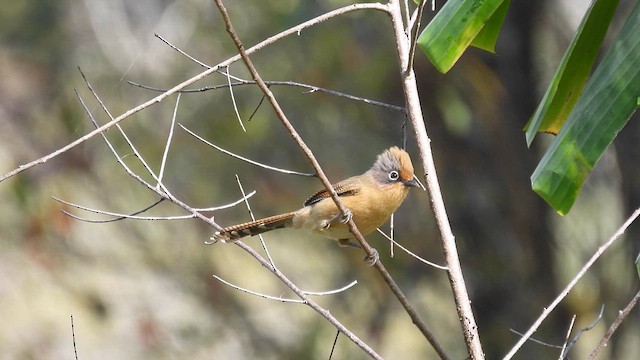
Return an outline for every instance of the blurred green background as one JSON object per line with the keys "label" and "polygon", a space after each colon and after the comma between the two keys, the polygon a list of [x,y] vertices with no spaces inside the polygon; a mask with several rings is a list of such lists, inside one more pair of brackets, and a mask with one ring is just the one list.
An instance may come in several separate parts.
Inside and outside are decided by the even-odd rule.
{"label": "blurred green background", "polygon": [[[98,136],[59,157],[0,184],[0,359],[72,359],[71,314],[73,318],[79,359],[277,359],[328,359],[336,330],[308,307],[271,301],[236,291],[212,278],[212,273],[243,287],[277,296],[293,296],[281,283],[235,245],[204,246],[212,231],[199,221],[125,221],[97,224],[75,221],[60,212],[64,209],[96,220],[104,217],[80,212],[52,200],[52,196],[94,208],[129,214],[150,204],[157,198],[122,171]],[[546,146],[544,139],[527,150],[523,130],[563,53],[588,1],[512,2],[495,55],[471,49],[447,75],[437,74],[420,52],[415,57],[425,119],[487,358],[499,358],[518,338],[509,329],[524,331],[604,240],[609,237],[640,202],[640,129],[632,119],[591,175],[570,215],[561,218],[531,191],[529,177]],[[82,82],[76,67],[81,67],[114,116],[155,96],[154,92],[127,85],[127,80],[162,88],[170,87],[204,70],[154,37],[155,32],[202,62],[213,65],[235,53],[216,8],[210,0],[76,1],[28,0],[9,2],[0,7],[0,172],[5,173],[85,134],[92,128],[73,92],[77,88],[101,123],[107,119]],[[305,291],[331,290],[358,279],[358,286],[340,294],[316,300],[382,355],[391,359],[420,359],[436,357],[375,271],[363,265],[362,253],[304,233],[276,231],[265,238],[277,266]],[[389,18],[378,12],[355,12],[301,32],[251,56],[264,79],[302,82],[397,105],[404,105]],[[320,93],[307,94],[297,88],[272,87],[285,111],[333,181],[365,171],[384,148],[402,144],[403,115],[389,110]],[[196,208],[226,204],[241,197],[234,178],[237,173],[247,191],[258,190],[250,201],[257,217],[295,209],[321,185],[317,180],[271,172],[225,156],[177,128],[167,163],[165,183],[176,196]],[[234,94],[248,132],[240,130],[227,89],[182,95],[176,120],[214,143],[249,158],[283,168],[311,172],[310,165],[265,103],[246,121],[262,99],[257,87],[237,87]],[[575,329],[590,325],[604,303],[604,318],[576,344],[571,357],[584,358],[639,287],[633,261],[638,251],[639,226],[633,225],[627,235],[601,259],[534,336],[541,341],[562,345],[572,314],[577,314]],[[409,298],[454,359],[466,357],[446,273],[417,262],[397,249],[391,258],[387,241],[376,233],[367,237]],[[229,1],[227,5],[242,40],[248,45],[349,2],[339,0],[310,1],[289,0],[268,2]],[[444,262],[426,192],[413,191],[396,215],[396,239],[428,260]],[[175,102],[175,95],[121,123],[153,168],[158,170]],[[633,359],[640,358],[640,326],[637,309],[617,332],[602,358]],[[519,352],[518,359],[557,358],[559,350],[529,343]],[[249,219],[245,207],[216,212],[216,222],[229,225]],[[340,337],[333,359],[366,358],[356,346]],[[150,212],[156,215],[184,215],[175,205],[163,204]],[[130,153],[114,128],[107,134],[123,155]],[[218,74],[195,84],[194,89],[227,82]],[[621,1],[613,34],[634,1]],[[248,78],[242,63],[230,67],[231,74]],[[408,151],[415,155],[415,141],[408,136]],[[127,163],[142,171],[133,156],[126,157]],[[246,242],[259,248],[257,238]]]}

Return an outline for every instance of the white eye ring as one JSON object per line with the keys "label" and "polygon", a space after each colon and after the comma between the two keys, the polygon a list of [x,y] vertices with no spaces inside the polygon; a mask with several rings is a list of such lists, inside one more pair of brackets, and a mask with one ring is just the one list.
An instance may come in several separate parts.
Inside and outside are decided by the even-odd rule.
{"label": "white eye ring", "polygon": [[398,180],[399,176],[399,173],[397,171],[393,170],[388,174],[388,178],[392,181],[394,181]]}

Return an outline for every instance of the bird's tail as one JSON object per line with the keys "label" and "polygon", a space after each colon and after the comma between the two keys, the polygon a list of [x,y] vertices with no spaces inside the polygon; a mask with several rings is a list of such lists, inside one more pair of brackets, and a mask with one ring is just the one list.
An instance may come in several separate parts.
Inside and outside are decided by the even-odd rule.
{"label": "bird's tail", "polygon": [[290,226],[291,226],[294,212],[289,212],[291,213],[280,214],[257,220],[228,227],[225,228],[220,231],[215,232],[212,239],[216,241],[231,241],[240,239],[247,236],[254,236],[269,231]]}

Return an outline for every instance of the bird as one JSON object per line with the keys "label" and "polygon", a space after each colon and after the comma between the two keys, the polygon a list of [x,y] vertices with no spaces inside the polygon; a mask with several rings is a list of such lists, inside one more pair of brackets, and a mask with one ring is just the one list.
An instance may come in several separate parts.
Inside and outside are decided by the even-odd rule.
{"label": "bird", "polygon": [[304,201],[303,207],[297,210],[227,227],[215,232],[211,241],[231,242],[249,236],[253,236],[273,230],[285,228],[303,229],[315,234],[338,241],[340,246],[362,247],[358,243],[353,241],[354,237],[347,224],[351,218],[363,236],[374,231],[386,222],[405,200],[411,187],[423,187],[414,175],[414,169],[409,154],[395,145],[386,150],[378,156],[371,168],[362,174],[348,178],[332,185],[347,210],[344,217],[326,189],[317,192]]}

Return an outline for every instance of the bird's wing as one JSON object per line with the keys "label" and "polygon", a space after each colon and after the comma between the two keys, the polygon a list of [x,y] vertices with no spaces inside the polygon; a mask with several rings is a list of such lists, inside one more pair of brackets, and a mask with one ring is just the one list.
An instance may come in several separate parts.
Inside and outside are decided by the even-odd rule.
{"label": "bird's wing", "polygon": [[[350,196],[357,194],[359,191],[360,186],[357,185],[358,183],[354,177],[352,177],[332,185],[339,197]],[[310,197],[304,202],[303,206],[308,206],[316,203],[326,198],[330,198],[331,194],[325,189],[324,189],[317,192]]]}

